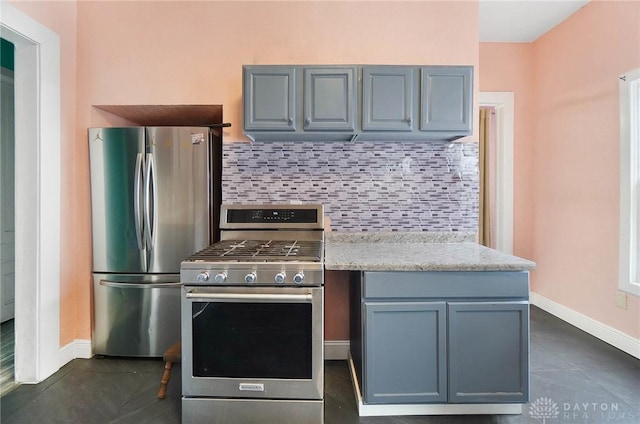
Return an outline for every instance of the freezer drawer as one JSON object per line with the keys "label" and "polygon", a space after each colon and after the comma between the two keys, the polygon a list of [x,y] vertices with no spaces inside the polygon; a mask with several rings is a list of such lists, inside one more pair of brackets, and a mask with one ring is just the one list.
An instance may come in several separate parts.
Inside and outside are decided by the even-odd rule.
{"label": "freezer drawer", "polygon": [[92,335],[94,354],[110,356],[161,357],[167,348],[180,339],[180,309],[181,295],[179,275],[145,276],[121,275],[93,274],[93,285],[94,315]]}

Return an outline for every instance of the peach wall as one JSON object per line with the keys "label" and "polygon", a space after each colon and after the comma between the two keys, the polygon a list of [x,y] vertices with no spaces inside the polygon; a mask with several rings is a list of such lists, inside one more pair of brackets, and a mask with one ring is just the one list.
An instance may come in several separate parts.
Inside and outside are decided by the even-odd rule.
{"label": "peach wall", "polygon": [[513,250],[515,255],[533,259],[532,245],[533,225],[533,208],[534,200],[531,194],[533,190],[533,164],[532,160],[535,123],[535,89],[533,83],[533,48],[531,43],[480,43],[480,73],[479,88],[481,92],[514,92],[514,233]]}
{"label": "peach wall", "polygon": [[[75,339],[90,339],[91,317],[90,294],[91,254],[89,177],[86,127],[102,125],[117,125],[123,122],[91,108],[95,104],[224,104],[224,119],[234,125],[225,134],[225,140],[245,140],[241,133],[241,65],[246,64],[305,63],[464,64],[478,66],[478,27],[476,2],[220,2],[137,2],[83,1],[79,2],[15,2],[16,6],[61,35],[63,71],[63,171],[61,346]],[[347,304],[336,304],[334,318],[343,316]],[[340,287],[336,293],[330,290],[329,297],[340,303]],[[342,339],[345,327],[338,327],[331,333]]]}
{"label": "peach wall", "polygon": [[[91,125],[111,124],[110,118],[92,111],[91,104],[178,103],[223,103],[226,120],[235,125],[225,134],[226,140],[244,140],[241,131],[241,64],[296,63],[426,63],[475,65],[478,77],[477,3],[473,2],[104,2],[11,2],[18,8],[61,35],[62,60],[62,185],[61,344],[90,337],[90,214],[86,128]],[[515,252],[539,262],[533,277],[534,291],[635,337],[640,337],[638,299],[630,295],[628,311],[615,308],[614,297],[617,286],[618,167],[617,148],[617,75],[639,65],[638,2],[593,2],[531,46],[481,44],[480,85],[483,91],[516,91],[516,142]],[[331,323],[331,334],[342,339],[344,329]],[[520,119],[532,112],[540,117],[534,121]]]}
{"label": "peach wall", "polygon": [[[319,2],[309,1],[243,2],[229,1],[189,2],[91,2],[79,2],[79,99],[79,128],[86,124],[107,124],[106,117],[90,110],[92,104],[165,103],[211,103],[224,105],[224,119],[234,125],[224,133],[226,141],[247,140],[241,133],[242,65],[247,64],[333,63],[428,64],[477,64],[477,4],[473,2]],[[447,40],[446,45],[435,40]]]}
{"label": "peach wall", "polygon": [[324,318],[325,330],[325,340],[349,340],[349,284],[350,272],[346,271],[325,271],[325,305],[327,305]]}
{"label": "peach wall", "polygon": [[61,312],[60,335],[61,347],[82,335],[86,335],[87,323],[87,315],[81,316],[80,312],[83,308],[84,297],[79,296],[79,288],[87,282],[86,274],[77,268],[78,241],[87,229],[75,226],[76,219],[83,214],[78,211],[85,206],[78,206],[77,164],[78,148],[75,137],[76,123],[76,30],[77,6],[75,2],[19,1],[11,1],[12,5],[58,34],[60,38],[61,72],[61,156],[62,163],[61,170],[61,245],[60,308]]}
{"label": "peach wall", "polygon": [[[227,141],[246,140],[241,132],[242,64],[285,64],[292,63],[469,64],[478,67],[477,4],[473,2],[237,2],[136,2],[130,3],[84,2],[79,4],[78,41],[78,140],[88,126],[114,124],[110,117],[91,108],[92,104],[167,104],[178,103],[223,104],[224,119],[233,125],[224,135]],[[326,290],[326,338],[332,340],[348,339],[348,295],[344,275],[329,273]],[[84,184],[79,194],[85,197],[85,216],[89,207],[88,188]],[[79,179],[86,182],[87,168],[85,162],[78,171]],[[87,305],[89,292],[82,297]],[[88,237],[83,246],[90,246]],[[445,44],[434,41],[447,39]]]}
{"label": "peach wall", "polygon": [[537,102],[535,136],[533,147],[533,168],[534,182],[532,195],[535,200],[533,219],[533,259],[539,264],[532,281],[534,291],[554,301],[632,336],[640,339],[640,314],[638,297],[628,295],[628,311],[615,307],[618,276],[619,198],[619,136],[618,75],[640,66],[640,25],[640,3],[593,0],[566,21],[536,41],[533,46],[535,66],[534,70]]}

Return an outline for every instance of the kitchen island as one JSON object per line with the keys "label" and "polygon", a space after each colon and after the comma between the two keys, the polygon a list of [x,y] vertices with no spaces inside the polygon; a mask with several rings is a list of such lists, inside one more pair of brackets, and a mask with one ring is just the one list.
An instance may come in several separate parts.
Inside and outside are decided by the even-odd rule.
{"label": "kitchen island", "polygon": [[468,233],[330,233],[326,234],[325,255],[325,269],[350,271],[350,367],[360,415],[519,414],[529,395],[529,270],[536,266],[533,262],[481,246],[473,242],[474,236]]}

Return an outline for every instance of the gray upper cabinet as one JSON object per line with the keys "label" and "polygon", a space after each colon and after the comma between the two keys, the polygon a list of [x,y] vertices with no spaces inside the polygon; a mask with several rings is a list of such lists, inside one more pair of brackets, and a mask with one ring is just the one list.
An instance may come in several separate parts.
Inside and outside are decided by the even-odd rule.
{"label": "gray upper cabinet", "polygon": [[472,130],[473,83],[472,85],[473,67],[443,66],[421,67],[421,102],[420,131],[454,131],[460,134],[471,134]]}
{"label": "gray upper cabinet", "polygon": [[355,132],[356,95],[355,74],[355,67],[336,68],[314,67],[305,67],[304,72],[304,130],[309,131],[338,131]]}
{"label": "gray upper cabinet", "polygon": [[254,140],[295,141],[425,141],[453,140],[472,134],[473,104],[473,66],[457,66],[331,65],[251,65],[243,67],[244,133]]}
{"label": "gray upper cabinet", "polygon": [[362,70],[362,131],[413,131],[413,98],[414,88],[413,67],[382,66],[364,66]]}
{"label": "gray upper cabinet", "polygon": [[292,66],[288,67],[276,66],[258,66],[254,67],[244,67],[243,83],[244,99],[244,127],[246,132],[263,130],[268,131],[283,131],[287,132],[296,131],[295,112],[296,114],[295,83],[296,69]]}

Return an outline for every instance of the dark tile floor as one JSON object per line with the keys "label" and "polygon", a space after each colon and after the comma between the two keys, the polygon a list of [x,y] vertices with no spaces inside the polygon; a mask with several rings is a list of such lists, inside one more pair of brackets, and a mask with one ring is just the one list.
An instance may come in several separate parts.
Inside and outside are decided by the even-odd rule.
{"label": "dark tile floor", "polygon": [[[594,424],[613,423],[640,423],[640,361],[596,339],[533,306],[531,312],[531,402],[525,406],[522,416],[464,416],[358,417],[346,361],[327,361],[326,366],[325,397],[325,423],[411,424],[424,423],[443,424],[466,423],[539,423],[547,424],[584,423]],[[163,366],[161,360],[77,359],[68,364],[47,380],[37,385],[22,385],[0,398],[0,420],[1,424],[44,423],[126,423],[145,424],[180,423],[181,408],[180,393],[180,368],[176,367],[165,400],[157,400],[156,395]]]}
{"label": "dark tile floor", "polygon": [[14,381],[14,347],[15,343],[14,330],[14,320],[12,319],[2,323],[0,326],[0,397],[14,388],[16,384]]}

